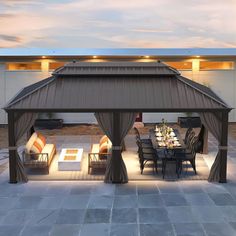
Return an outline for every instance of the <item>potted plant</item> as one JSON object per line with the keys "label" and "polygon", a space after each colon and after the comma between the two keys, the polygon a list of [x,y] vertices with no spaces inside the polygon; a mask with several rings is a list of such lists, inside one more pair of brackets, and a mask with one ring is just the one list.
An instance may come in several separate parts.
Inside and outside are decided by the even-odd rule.
{"label": "potted plant", "polygon": [[193,116],[193,113],[191,112],[185,112],[186,116],[184,117],[178,117],[178,123],[181,128],[187,128],[191,127],[192,128],[196,128],[201,127],[201,121],[199,116]]}
{"label": "potted plant", "polygon": [[59,119],[55,118],[55,114],[53,113],[40,113],[37,120],[35,122],[35,127],[37,127],[43,129],[58,129],[63,127],[63,119]]}

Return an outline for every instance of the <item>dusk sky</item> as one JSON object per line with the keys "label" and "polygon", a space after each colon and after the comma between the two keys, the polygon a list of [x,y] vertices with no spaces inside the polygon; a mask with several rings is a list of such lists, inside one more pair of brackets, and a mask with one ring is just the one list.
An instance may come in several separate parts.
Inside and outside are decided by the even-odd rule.
{"label": "dusk sky", "polygon": [[47,0],[0,0],[0,47],[5,48],[9,47],[28,48],[34,47],[47,48],[73,48],[124,48],[128,47],[133,48],[169,48],[192,47],[236,47],[236,0],[135,0]]}

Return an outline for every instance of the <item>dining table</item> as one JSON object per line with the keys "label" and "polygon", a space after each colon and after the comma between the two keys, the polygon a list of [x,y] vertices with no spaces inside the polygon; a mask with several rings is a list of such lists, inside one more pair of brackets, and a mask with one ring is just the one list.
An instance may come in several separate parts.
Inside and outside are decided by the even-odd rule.
{"label": "dining table", "polygon": [[158,157],[161,160],[162,164],[162,170],[163,180],[165,177],[166,171],[166,167],[168,162],[175,162],[176,166],[176,174],[179,179],[179,177],[182,167],[182,159],[180,154],[185,152],[186,146],[186,145],[181,137],[180,133],[178,129],[174,129],[167,126],[165,131],[159,127],[150,130],[149,136],[152,142],[153,148],[156,149]]}

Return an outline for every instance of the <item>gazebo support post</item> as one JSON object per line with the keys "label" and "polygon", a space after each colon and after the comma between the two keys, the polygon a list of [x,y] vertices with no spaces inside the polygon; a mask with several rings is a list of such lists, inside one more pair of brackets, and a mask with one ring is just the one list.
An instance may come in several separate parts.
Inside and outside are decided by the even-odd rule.
{"label": "gazebo support post", "polygon": [[15,148],[12,148],[16,146],[15,140],[14,123],[14,113],[12,112],[8,112],[8,132],[9,150],[9,167],[10,183],[17,183],[17,179],[16,162],[16,151],[18,151],[13,149]]}
{"label": "gazebo support post", "polygon": [[201,129],[199,135],[199,141],[203,142],[202,143],[201,149],[200,150],[199,149],[200,153],[204,154],[208,154],[208,130],[202,123]]}
{"label": "gazebo support post", "polygon": [[[227,181],[227,148],[222,148],[221,153],[220,173],[220,178],[219,182],[222,183],[226,183]],[[228,111],[223,111],[222,114],[222,130],[220,146],[225,147],[227,147],[228,141]]]}
{"label": "gazebo support post", "polygon": [[203,141],[203,148],[202,153],[204,154],[208,154],[208,130],[205,126],[204,128]]}
{"label": "gazebo support post", "polygon": [[[113,160],[112,164],[113,174],[113,178],[112,182],[115,183],[120,183],[121,162],[121,157],[120,159],[121,151],[122,150],[113,149],[112,152]],[[115,146],[120,146],[119,140],[120,130],[120,117],[118,112],[113,112],[113,141],[112,145]]]}

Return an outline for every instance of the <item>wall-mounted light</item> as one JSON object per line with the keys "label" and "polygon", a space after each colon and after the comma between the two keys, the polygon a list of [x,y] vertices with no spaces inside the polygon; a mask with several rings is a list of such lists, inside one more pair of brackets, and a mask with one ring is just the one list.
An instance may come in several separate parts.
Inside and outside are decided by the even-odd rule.
{"label": "wall-mounted light", "polygon": [[198,56],[197,54],[196,58],[200,58],[199,54]]}
{"label": "wall-mounted light", "polygon": [[94,54],[93,59],[96,59],[98,57],[95,55]]}
{"label": "wall-mounted light", "polygon": [[42,56],[42,59],[45,59],[46,57],[47,56]]}
{"label": "wall-mounted light", "polygon": [[147,59],[151,57],[147,55],[143,57]]}

